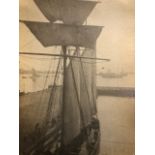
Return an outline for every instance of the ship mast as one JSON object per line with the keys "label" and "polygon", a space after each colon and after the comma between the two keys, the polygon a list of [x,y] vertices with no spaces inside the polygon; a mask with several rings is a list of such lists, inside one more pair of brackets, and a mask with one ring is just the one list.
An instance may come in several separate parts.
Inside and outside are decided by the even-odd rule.
{"label": "ship mast", "polygon": [[[87,48],[94,49],[97,39],[102,29],[102,26],[96,26],[82,25],[92,10],[98,2],[93,1],[71,0],[34,0],[42,12],[45,16],[50,22],[42,22],[26,21],[22,21],[42,44],[44,47],[55,46],[62,46],[63,55],[45,54],[43,55],[50,56],[59,56],[63,58],[63,68],[64,72],[63,79],[63,96],[62,102],[63,100],[62,107],[62,123],[61,146],[61,151],[64,151],[64,147],[76,136],[78,132],[73,123],[70,127],[74,128],[73,133],[70,137],[69,131],[65,130],[65,126],[67,129],[67,125],[65,120],[67,109],[71,107],[70,104],[73,104],[72,101],[67,101],[67,96],[69,92],[66,91],[69,80],[67,78],[68,73],[68,69],[66,63],[68,56],[70,59],[70,63],[72,58],[87,59],[98,59],[90,57],[82,57],[78,55],[76,56],[68,55],[67,50],[67,46],[72,46],[79,47],[81,46]],[[62,20],[63,24],[53,23],[57,20]],[[64,138],[68,136],[69,137],[66,141]],[[44,54],[34,53],[37,55],[42,55]],[[74,78],[73,80],[74,85],[76,85]],[[109,61],[109,59],[99,59],[104,60]],[[52,7],[50,9],[46,9],[50,7],[48,6]],[[25,54],[29,54],[26,51]],[[71,113],[75,113],[72,110]],[[66,119],[70,117],[68,115]],[[69,91],[71,91],[71,87],[70,89]],[[74,105],[77,107],[78,105]],[[78,114],[76,112],[78,118]],[[59,11],[61,12],[56,12]]]}
{"label": "ship mast", "polygon": [[65,89],[66,91],[66,83],[67,85],[66,80],[66,62],[67,58],[66,55],[67,51],[67,47],[66,46],[62,46],[62,50],[64,55],[63,62],[63,93],[62,102],[63,100],[62,107],[62,128],[61,133],[62,131],[61,136],[61,150],[63,153],[64,145],[64,141],[63,143],[64,139],[64,122],[65,124],[64,119],[65,105],[66,100],[65,99],[66,93]]}

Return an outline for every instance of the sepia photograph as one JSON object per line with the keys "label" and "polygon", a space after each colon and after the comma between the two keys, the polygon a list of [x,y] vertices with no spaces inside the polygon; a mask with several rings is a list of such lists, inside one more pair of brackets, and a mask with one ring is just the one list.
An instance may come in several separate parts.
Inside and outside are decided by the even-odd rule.
{"label": "sepia photograph", "polygon": [[36,0],[19,0],[19,155],[135,155],[135,0]]}

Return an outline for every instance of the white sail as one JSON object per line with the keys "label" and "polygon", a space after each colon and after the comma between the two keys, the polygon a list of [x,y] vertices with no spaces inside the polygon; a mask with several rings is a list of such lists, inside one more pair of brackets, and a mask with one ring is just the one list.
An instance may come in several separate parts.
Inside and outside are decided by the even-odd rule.
{"label": "white sail", "polygon": [[[95,68],[94,60],[85,60],[81,59],[77,58],[71,58],[67,67],[65,76],[66,76],[64,83],[66,86],[64,92],[65,90],[65,99],[64,103],[65,108],[63,109],[64,111],[64,130],[63,141],[65,145],[69,144],[75,138],[80,134],[81,130],[87,127],[91,124],[92,116],[96,114],[96,98],[95,96],[96,92],[96,88],[94,88],[95,84],[94,78],[95,76]],[[87,49],[86,48],[82,54],[82,56],[93,57],[95,58],[96,52],[95,54],[95,50]],[[76,51],[80,56],[80,50],[76,50]]]}
{"label": "white sail", "polygon": [[65,78],[66,80],[64,81],[66,86],[64,91],[66,92],[65,94],[64,105],[64,109],[61,110],[64,110],[64,129],[63,141],[64,145],[68,145],[74,138],[80,134],[82,127],[82,121],[81,108],[82,108],[79,101],[80,97],[80,82],[79,69],[79,65],[78,58],[73,58],[75,59],[70,60],[69,64],[66,70]]}

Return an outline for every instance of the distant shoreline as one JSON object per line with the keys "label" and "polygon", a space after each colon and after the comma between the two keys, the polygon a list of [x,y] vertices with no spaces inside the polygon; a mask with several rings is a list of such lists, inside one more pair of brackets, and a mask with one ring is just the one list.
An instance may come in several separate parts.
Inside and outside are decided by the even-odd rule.
{"label": "distant shoreline", "polygon": [[[105,87],[99,86],[95,89],[97,89],[97,96],[109,96],[124,97],[135,97],[135,88],[131,87]],[[30,92],[24,93],[26,92],[20,92],[19,94],[20,96],[24,95],[35,94],[39,93],[43,91],[48,91],[49,89],[48,87],[47,89],[34,92]],[[62,86],[57,86],[58,88]]]}
{"label": "distant shoreline", "polygon": [[131,87],[99,87],[98,85],[97,90],[97,95],[100,96],[109,96],[124,97],[135,97],[135,88]]}

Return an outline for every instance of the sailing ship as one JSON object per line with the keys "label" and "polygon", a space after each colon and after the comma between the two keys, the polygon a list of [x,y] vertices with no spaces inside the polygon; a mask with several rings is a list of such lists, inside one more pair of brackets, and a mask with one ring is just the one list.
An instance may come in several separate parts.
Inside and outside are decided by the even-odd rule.
{"label": "sailing ship", "polygon": [[[20,22],[25,24],[30,31],[45,48],[51,46],[59,46],[61,49],[59,54],[49,53],[41,52],[43,53],[20,52],[20,55],[27,55],[51,57],[58,58],[56,67],[54,71],[54,77],[49,87],[36,92],[27,93],[21,92],[20,95],[20,155],[97,155],[99,151],[100,133],[99,121],[97,117],[96,96],[96,60],[102,60],[109,61],[109,59],[96,58],[96,41],[102,29],[102,26],[95,26],[87,25],[86,19],[98,2],[94,1],[74,0],[33,0],[43,14],[50,22],[41,22],[20,20]],[[37,75],[33,69],[33,76]]]}

